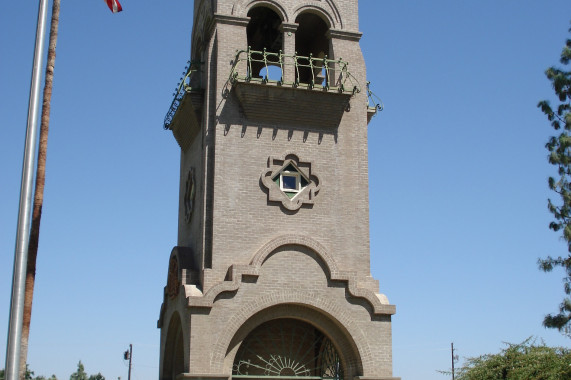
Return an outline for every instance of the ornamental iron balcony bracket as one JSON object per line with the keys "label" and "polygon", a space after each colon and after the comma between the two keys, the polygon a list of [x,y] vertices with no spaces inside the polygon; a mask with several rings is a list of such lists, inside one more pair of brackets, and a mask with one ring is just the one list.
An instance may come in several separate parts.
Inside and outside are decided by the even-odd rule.
{"label": "ornamental iron balcony bracket", "polygon": [[174,98],[164,119],[164,129],[168,130],[172,130],[173,134],[182,150],[186,150],[200,129],[203,101],[202,77],[201,79],[202,66],[201,62],[188,61],[179,83],[173,94]]}

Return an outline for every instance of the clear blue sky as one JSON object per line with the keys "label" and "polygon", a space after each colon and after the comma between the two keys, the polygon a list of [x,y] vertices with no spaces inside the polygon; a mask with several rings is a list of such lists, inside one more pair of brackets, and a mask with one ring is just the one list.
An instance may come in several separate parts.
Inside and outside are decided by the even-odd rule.
{"label": "clear blue sky", "polygon": [[[538,256],[566,254],[565,244],[549,228],[547,177],[554,171],[547,163],[544,143],[553,131],[535,104],[554,95],[543,71],[557,63],[571,20],[570,1],[392,1],[360,0],[361,42],[374,92],[382,98],[385,108],[369,125],[369,150],[372,273],[397,310],[393,320],[394,373],[405,380],[447,379],[435,371],[450,367],[450,342],[454,342],[461,358],[500,350],[503,342],[519,342],[533,334],[551,345],[571,345],[570,340],[540,326],[544,314],[555,311],[563,296],[561,270],[548,275],[536,269]],[[108,380],[128,377],[121,353],[134,344],[133,380],[150,380],[158,377],[159,331],[156,326],[166,278],[169,253],[176,240],[179,149],[170,133],[163,130],[161,124],[190,51],[192,0],[122,1],[124,12],[112,15],[101,0],[62,2],[52,110],[45,198],[28,361],[37,374],[67,379],[81,358],[89,374],[101,371]],[[38,1],[14,1],[0,15],[0,124],[0,345],[6,341],[21,169]],[[1,348],[0,367],[5,363],[5,348]]]}

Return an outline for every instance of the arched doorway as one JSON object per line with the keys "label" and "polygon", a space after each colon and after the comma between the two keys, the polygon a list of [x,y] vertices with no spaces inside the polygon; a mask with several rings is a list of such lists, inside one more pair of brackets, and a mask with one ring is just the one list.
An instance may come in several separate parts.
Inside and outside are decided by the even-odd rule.
{"label": "arched doorway", "polygon": [[238,379],[292,379],[302,377],[313,380],[343,380],[343,367],[341,359],[332,341],[321,331],[309,323],[294,319],[282,318],[266,322],[257,327],[245,338],[237,352],[233,364],[232,377]]}

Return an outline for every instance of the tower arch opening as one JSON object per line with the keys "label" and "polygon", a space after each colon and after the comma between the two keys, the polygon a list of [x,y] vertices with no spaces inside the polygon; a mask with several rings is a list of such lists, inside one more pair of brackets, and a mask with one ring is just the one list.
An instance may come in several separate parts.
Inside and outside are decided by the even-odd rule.
{"label": "tower arch opening", "polygon": [[172,316],[170,320],[167,332],[167,335],[163,358],[161,380],[174,380],[178,374],[185,372],[184,367],[184,347],[183,334],[180,315],[176,311]]}
{"label": "tower arch opening", "polygon": [[280,380],[303,377],[313,380],[344,380],[344,367],[340,356],[333,341],[320,330],[307,322],[291,318],[279,318],[263,323],[250,332],[242,342],[235,356],[232,369],[232,379],[257,379],[261,377]]}
{"label": "tower arch opening", "polygon": [[[362,353],[366,348],[361,345],[363,338],[358,331],[350,332],[349,321],[335,316],[329,306],[325,305],[325,310],[315,304],[300,302],[290,302],[275,304],[271,297],[264,298],[264,305],[269,302],[268,306],[258,308],[246,318],[233,319],[218,343],[221,350],[213,355],[223,366],[220,370],[238,377],[237,366],[241,360],[248,362],[248,357],[243,355],[242,351],[251,355],[268,351],[256,350],[247,341],[254,341],[264,335],[275,337],[265,342],[275,342],[273,356],[277,357],[275,351],[279,352],[282,337],[295,341],[299,331],[303,332],[316,337],[320,334],[329,341],[330,347],[326,349],[334,348],[338,360],[329,360],[325,363],[338,363],[337,375],[332,376],[333,371],[325,372],[323,378],[331,380],[336,376],[340,379],[352,379],[356,376],[363,376],[364,372]],[[321,364],[319,354],[315,354],[314,363]],[[321,345],[313,345],[314,349],[310,352],[319,352]],[[321,374],[314,378],[304,377],[308,380],[321,380]],[[278,380],[293,380],[284,378],[286,369]],[[235,321],[240,326],[236,329],[231,327]],[[301,347],[301,345],[288,345],[295,347]],[[248,372],[249,376],[254,376],[252,372]],[[289,353],[287,349],[281,350]],[[244,366],[240,371],[244,372]]]}
{"label": "tower arch opening", "polygon": [[[270,8],[265,6],[257,6],[250,9],[247,14],[250,20],[246,28],[248,47],[255,52],[251,54],[251,77],[259,77],[269,74],[265,65],[279,67],[280,60],[279,56],[280,52],[283,48],[283,34],[280,28],[282,20],[278,14]],[[263,52],[271,54],[265,56]],[[265,72],[261,73],[262,69]]]}
{"label": "tower arch opening", "polygon": [[308,58],[298,58],[297,63],[296,78],[299,83],[310,83],[320,85],[324,85],[327,80],[327,71],[324,65],[324,58],[332,58],[330,46],[330,39],[326,36],[329,29],[328,24],[318,14],[307,11],[298,15],[295,22],[299,25],[295,34],[295,47],[296,55]]}

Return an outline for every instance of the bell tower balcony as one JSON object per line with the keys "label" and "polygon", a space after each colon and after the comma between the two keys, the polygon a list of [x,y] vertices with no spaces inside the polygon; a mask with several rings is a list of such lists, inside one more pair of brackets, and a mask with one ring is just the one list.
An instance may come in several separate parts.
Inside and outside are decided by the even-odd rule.
{"label": "bell tower balcony", "polygon": [[187,149],[190,143],[198,133],[200,131],[204,98],[204,92],[201,86],[201,63],[188,61],[179,84],[173,93],[174,98],[164,119],[164,129],[171,130],[178,144],[183,150]]}
{"label": "bell tower balcony", "polygon": [[249,48],[237,51],[229,77],[229,81],[247,119],[257,123],[296,125],[316,125],[328,128],[335,128],[339,123],[344,112],[349,109],[351,96],[361,91],[358,83],[349,70],[349,63],[341,59],[318,58],[311,56],[289,55],[282,52],[256,51]]}
{"label": "bell tower balcony", "polygon": [[[229,76],[228,83],[234,91],[247,119],[257,123],[318,126],[332,128],[338,126],[343,113],[350,109],[350,101],[353,96],[361,91],[361,87],[349,70],[349,62],[339,59],[317,58],[312,56],[288,55],[280,52],[257,51],[249,49],[237,51]],[[172,131],[177,142],[184,151],[200,130],[204,97],[204,91],[201,87],[201,62],[189,62],[173,95],[174,98],[165,117],[164,128]],[[366,88],[368,101],[367,108],[367,123],[379,111],[383,109],[380,99],[373,94],[367,81]]]}

